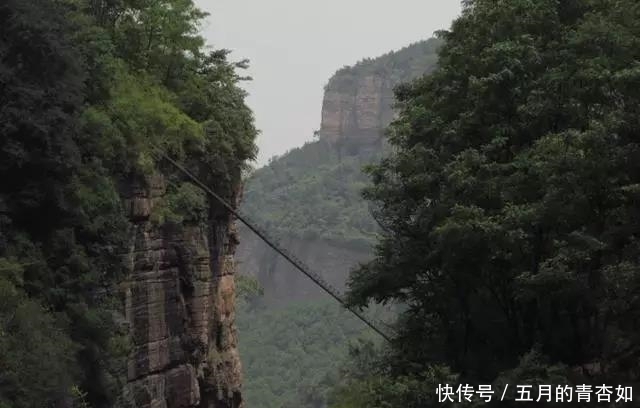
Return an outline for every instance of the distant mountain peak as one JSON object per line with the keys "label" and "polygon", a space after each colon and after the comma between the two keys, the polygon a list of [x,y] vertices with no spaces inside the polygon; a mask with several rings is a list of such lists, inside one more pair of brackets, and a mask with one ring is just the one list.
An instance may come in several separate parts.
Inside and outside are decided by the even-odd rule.
{"label": "distant mountain peak", "polygon": [[374,59],[365,59],[350,67],[345,67],[337,71],[325,88],[322,112],[321,128],[317,133],[320,139],[334,145],[343,153],[350,155],[358,154],[363,150],[379,150],[384,130],[394,118],[394,88],[400,83],[410,81],[434,70],[437,63],[437,51],[441,44],[440,40],[434,38],[412,44],[397,51],[393,51]]}

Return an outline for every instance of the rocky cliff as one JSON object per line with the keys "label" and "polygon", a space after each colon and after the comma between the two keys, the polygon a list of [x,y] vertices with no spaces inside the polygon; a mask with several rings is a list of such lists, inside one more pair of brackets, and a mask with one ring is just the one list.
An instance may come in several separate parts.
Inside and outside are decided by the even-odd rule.
{"label": "rocky cliff", "polygon": [[[337,287],[343,288],[350,269],[369,258],[376,225],[359,193],[368,180],[362,173],[361,168],[377,158],[382,152],[384,131],[394,117],[394,88],[399,84],[431,72],[436,67],[439,40],[429,39],[373,59],[366,59],[352,66],[340,69],[329,81],[325,89],[320,129],[317,133],[319,140],[289,152],[255,173],[247,182],[242,208],[269,231],[275,231],[285,246]],[[255,238],[249,230],[240,229],[239,272],[258,278],[264,287],[266,299],[277,303],[317,297],[322,293],[309,280],[294,270],[271,249]]]}
{"label": "rocky cliff", "polygon": [[[238,231],[242,241],[239,246],[237,255],[239,260],[238,268],[241,273],[255,277],[260,282],[264,289],[264,301],[270,305],[280,305],[295,301],[301,301],[315,299],[326,296],[321,288],[310,283],[309,279],[301,273],[253,234],[244,227],[239,227]],[[371,252],[367,249],[354,248],[346,247],[330,240],[320,238],[302,239],[293,236],[288,238],[280,240],[281,244],[293,253],[316,271],[320,273],[327,282],[340,290],[344,290],[346,278],[351,268],[369,259]]]}
{"label": "rocky cliff", "polygon": [[150,219],[154,208],[166,192],[164,177],[157,175],[148,180],[127,186],[126,200],[132,232],[131,246],[128,255],[129,273],[121,286],[124,304],[125,320],[131,334],[132,348],[128,362],[124,394],[124,405],[145,408],[172,408],[185,407],[234,408],[241,407],[241,367],[238,353],[235,314],[234,252],[237,242],[236,234],[229,214],[211,202],[207,223],[188,223],[172,228],[157,225]]}
{"label": "rocky cliff", "polygon": [[351,67],[344,67],[332,77],[326,87],[322,107],[321,126],[318,132],[319,137],[337,147],[347,154],[360,154],[364,151],[379,150],[381,145],[384,130],[394,118],[394,89],[399,83],[406,82],[428,73],[435,68],[437,58],[436,51],[440,44],[435,38],[430,40],[416,43],[397,51],[389,53],[375,59],[366,59]]}
{"label": "rocky cliff", "polygon": [[345,73],[336,75],[329,83],[326,89],[323,102],[321,127],[319,133],[320,138],[336,145],[342,144],[347,152],[354,154],[360,149],[364,148],[377,149],[379,145],[384,127],[390,123],[393,117],[392,105],[393,101],[393,85],[391,79],[379,72],[356,76],[345,86]]}

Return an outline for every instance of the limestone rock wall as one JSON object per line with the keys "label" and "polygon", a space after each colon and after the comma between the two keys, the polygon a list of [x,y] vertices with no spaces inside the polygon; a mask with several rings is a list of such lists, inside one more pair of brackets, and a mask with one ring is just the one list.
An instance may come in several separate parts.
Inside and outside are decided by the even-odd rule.
{"label": "limestone rock wall", "polygon": [[172,230],[154,224],[150,218],[152,210],[167,190],[162,176],[155,176],[145,182],[130,185],[125,196],[133,237],[128,255],[129,273],[121,286],[125,317],[131,336],[131,347],[122,401],[125,406],[148,408],[180,408],[184,407],[237,408],[243,406],[240,390],[242,380],[235,322],[235,309],[234,254],[237,241],[232,220],[224,210],[212,206],[208,223],[181,226]]}
{"label": "limestone rock wall", "polygon": [[325,89],[321,119],[321,126],[318,132],[320,138],[329,142],[346,154],[352,155],[374,151],[382,147],[384,129],[394,120],[394,89],[397,85],[410,81],[433,71],[437,63],[436,51],[441,44],[441,40],[433,39],[421,41],[394,52],[389,53],[374,59],[366,59],[350,67],[341,68],[330,80]]}
{"label": "limestone rock wall", "polygon": [[[324,299],[327,295],[316,285],[245,227],[241,226],[239,230],[241,241],[237,251],[238,271],[244,275],[251,276],[259,281],[264,290],[264,302],[268,305],[285,305],[290,302],[319,299]],[[370,250],[350,248],[322,239],[307,240],[295,237],[280,242],[283,246],[293,253],[327,281],[327,282],[343,292],[349,271],[361,262],[368,261],[372,256]]]}
{"label": "limestone rock wall", "polygon": [[[431,39],[412,44],[374,59],[366,59],[352,66],[340,69],[329,81],[325,89],[321,115],[321,125],[317,136],[342,155],[358,156],[365,159],[381,152],[384,147],[384,131],[394,118],[394,88],[401,83],[409,81],[433,71],[437,64],[437,50],[441,44],[440,40]],[[240,273],[257,278],[264,289],[268,303],[281,303],[324,296],[314,284],[298,272],[247,229],[241,229],[238,256]],[[323,239],[309,240],[295,236],[293,232],[290,238],[281,244],[338,288],[344,288],[350,270],[373,256],[371,250],[349,248]],[[291,167],[291,173],[296,175],[296,167]],[[278,160],[287,160],[285,156]],[[279,191],[273,194],[283,194]]]}
{"label": "limestone rock wall", "polygon": [[350,84],[344,84],[344,79],[338,74],[329,84],[325,92],[322,109],[322,117],[320,133],[320,137],[334,144],[345,142],[352,146],[374,146],[379,142],[382,135],[382,130],[389,124],[393,117],[392,105],[394,100],[393,87],[390,78],[380,74],[371,74],[350,78]]}

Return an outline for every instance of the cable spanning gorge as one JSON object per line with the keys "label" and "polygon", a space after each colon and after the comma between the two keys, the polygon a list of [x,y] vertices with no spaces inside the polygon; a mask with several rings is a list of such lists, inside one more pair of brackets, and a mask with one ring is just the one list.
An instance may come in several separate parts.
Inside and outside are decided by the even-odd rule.
{"label": "cable spanning gorge", "polygon": [[[470,0],[461,3],[462,12],[437,38],[418,42],[338,70],[326,86],[316,139],[275,158],[261,169],[249,166],[257,157],[258,125],[248,104],[246,60],[235,62],[235,53],[208,46],[201,31],[207,15],[192,0],[5,0],[0,2],[0,408],[421,408],[499,406],[555,406],[568,402],[577,407],[636,405],[640,382],[640,3],[637,0]],[[236,25],[238,38],[255,30],[263,48],[262,3],[245,4],[246,24]],[[274,8],[269,30],[281,29],[282,10],[308,13],[311,5]],[[399,31],[415,16],[426,16],[416,4],[403,8],[404,18],[389,21]],[[356,28],[378,9],[360,7],[349,22]],[[303,45],[324,57],[340,48]],[[289,70],[280,91],[296,84]],[[269,59],[291,42],[268,49]],[[285,60],[276,60],[283,70],[296,69]],[[344,2],[340,17],[354,11]],[[298,23],[296,35],[313,26]]]}
{"label": "cable spanning gorge", "polygon": [[363,322],[387,341],[391,341],[389,336],[371,319],[364,316],[361,312],[356,309],[349,307],[343,297],[338,290],[324,280],[322,276],[314,272],[294,255],[284,248],[273,239],[269,237],[268,233],[263,230],[251,221],[248,216],[239,214],[233,206],[208,187],[187,169],[174,160],[169,156],[159,147],[155,146],[156,154],[163,158],[177,168],[195,184],[216,200],[231,214],[254,233],[266,244],[272,248],[298,270],[329,295],[349,310]]}

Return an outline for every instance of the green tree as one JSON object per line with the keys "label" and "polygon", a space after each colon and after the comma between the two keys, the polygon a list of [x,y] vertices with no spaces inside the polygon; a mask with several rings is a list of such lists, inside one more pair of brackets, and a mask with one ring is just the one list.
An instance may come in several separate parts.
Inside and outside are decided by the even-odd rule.
{"label": "green tree", "polygon": [[[347,359],[349,343],[360,338],[378,341],[370,330],[347,311],[331,301],[301,302],[284,307],[270,308],[261,307],[259,300],[254,300],[253,304],[241,303],[238,312],[238,329],[241,334],[239,347],[242,355],[245,381],[244,392],[247,403],[259,408],[304,407],[325,407],[331,390],[342,381],[339,371],[340,364]],[[246,288],[240,293],[247,293]],[[242,283],[241,288],[248,286]],[[382,313],[382,309],[374,311]]]}
{"label": "green tree", "polygon": [[[398,90],[400,117],[392,126],[390,140],[395,152],[370,169],[373,184],[364,195],[374,202],[386,235],[378,242],[375,260],[351,274],[350,302],[363,305],[371,300],[402,303],[407,306],[390,356],[391,377],[418,376],[432,365],[446,365],[468,382],[496,381],[499,375],[514,375],[533,360],[522,357],[535,352],[540,366],[585,367],[586,378],[574,375],[570,381],[623,382],[638,376],[638,331],[634,324],[639,312],[636,293],[639,287],[637,206],[639,105],[637,91],[640,24],[633,18],[640,10],[634,1],[501,1],[478,0],[465,2],[463,14],[443,36],[438,71]],[[551,370],[535,370],[531,378],[562,379]],[[401,406],[421,406],[416,400]]]}
{"label": "green tree", "polygon": [[[2,147],[0,151],[0,177],[4,180],[0,188],[0,256],[24,267],[21,273],[9,276],[11,282],[33,299],[32,304],[41,303],[54,313],[56,323],[73,342],[74,348],[67,348],[62,340],[54,353],[75,355],[77,366],[60,379],[70,378],[88,388],[94,383],[96,400],[101,400],[110,390],[106,370],[109,339],[117,333],[110,325],[111,316],[102,307],[102,297],[95,295],[119,275],[121,263],[116,248],[123,243],[124,217],[116,191],[107,171],[94,159],[100,152],[84,155],[77,119],[83,110],[88,76],[81,47],[77,44],[76,33],[82,30],[82,21],[72,2],[39,0],[32,2],[7,1],[0,7],[2,38],[0,68],[1,97],[0,112]],[[25,370],[49,372],[44,366],[48,359],[24,359]],[[20,402],[26,406],[43,404],[42,394],[34,393]],[[53,382],[32,385],[34,389],[51,387]],[[25,329],[17,338],[29,345]],[[69,391],[60,388],[52,397]],[[33,381],[43,380],[41,376],[32,376]],[[53,324],[48,320],[43,323],[48,328]]]}
{"label": "green tree", "polygon": [[[247,64],[227,61],[227,51],[208,51],[197,31],[204,14],[190,0],[152,1],[122,0],[7,0],[0,5],[0,175],[0,280],[14,301],[2,310],[8,317],[17,310],[24,319],[2,327],[7,377],[0,376],[0,405],[40,407],[58,398],[73,399],[81,406],[111,406],[121,388],[127,352],[127,334],[120,331],[112,318],[118,306],[117,285],[124,273],[122,254],[127,251],[130,230],[121,197],[127,186],[159,171],[172,183],[156,217],[160,223],[204,222],[212,204],[177,172],[158,162],[151,149],[157,144],[184,162],[224,195],[230,196],[239,183],[243,162],[255,155],[253,119],[237,82],[245,79],[235,72]],[[29,335],[41,340],[48,330],[56,344],[34,347],[34,356],[24,357],[23,368],[15,368],[26,346],[32,346]],[[53,363],[42,357],[47,353],[61,361]],[[35,392],[25,396],[28,382]]]}
{"label": "green tree", "polygon": [[28,408],[36,406],[35,402],[48,405],[61,402],[66,392],[70,390],[74,380],[74,355],[75,349],[73,343],[66,333],[58,326],[55,318],[40,305],[30,299],[10,282],[0,277],[0,407]]}

